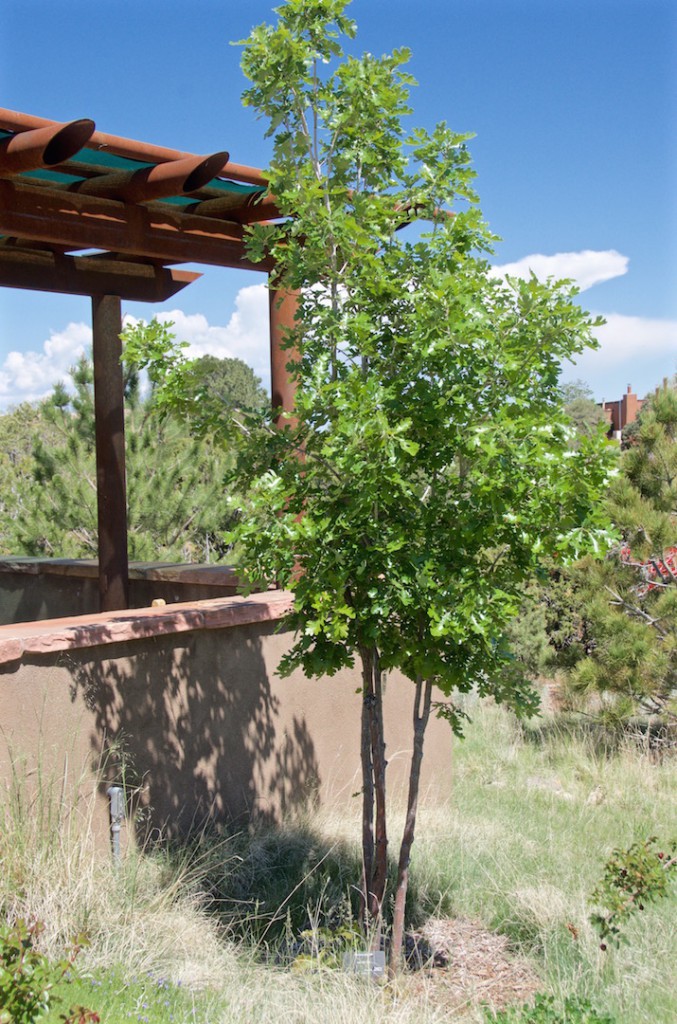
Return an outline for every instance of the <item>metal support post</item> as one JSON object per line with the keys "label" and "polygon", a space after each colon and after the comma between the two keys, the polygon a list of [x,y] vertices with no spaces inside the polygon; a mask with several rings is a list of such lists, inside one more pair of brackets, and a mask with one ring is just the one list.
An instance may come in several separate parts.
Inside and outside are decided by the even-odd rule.
{"label": "metal support post", "polygon": [[[295,326],[295,315],[298,305],[298,293],[273,289],[269,283],[270,345],[271,375],[271,395],[272,407],[288,413],[294,410],[295,385],[287,370],[287,365],[294,357],[293,349],[281,347],[287,331]],[[292,421],[279,414],[275,420],[276,426],[281,427]]]}

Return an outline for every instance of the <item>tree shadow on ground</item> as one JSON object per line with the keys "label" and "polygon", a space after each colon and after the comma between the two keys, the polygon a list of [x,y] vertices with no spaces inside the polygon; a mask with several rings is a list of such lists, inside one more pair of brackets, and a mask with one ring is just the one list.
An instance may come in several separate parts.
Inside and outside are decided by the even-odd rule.
{"label": "tree shadow on ground", "polygon": [[301,716],[284,713],[274,692],[263,654],[263,640],[275,628],[271,623],[223,631],[205,631],[129,641],[102,649],[70,651],[65,661],[72,676],[71,700],[84,700],[96,723],[90,738],[91,748],[101,767],[101,790],[117,783],[125,788],[138,842],[144,843],[164,837],[187,837],[214,823],[275,822],[286,814],[313,808],[321,780],[313,741]]}
{"label": "tree shadow on ground", "polygon": [[[191,854],[200,866],[202,891],[207,895],[209,909],[230,935],[255,947],[265,956],[271,955],[283,959],[298,950],[300,936],[309,931],[326,935],[356,928],[359,919],[361,864],[358,833],[354,844],[343,838],[334,840],[316,829],[306,820],[296,820],[273,826],[265,825],[239,832],[227,830],[219,836],[204,834],[192,844]],[[440,904],[441,894],[422,890],[413,872],[409,886],[406,917],[408,927],[418,927]],[[387,892],[395,893],[396,860],[390,857]],[[386,900],[386,928],[392,909],[392,900]],[[185,846],[173,851],[180,856],[185,855]]]}

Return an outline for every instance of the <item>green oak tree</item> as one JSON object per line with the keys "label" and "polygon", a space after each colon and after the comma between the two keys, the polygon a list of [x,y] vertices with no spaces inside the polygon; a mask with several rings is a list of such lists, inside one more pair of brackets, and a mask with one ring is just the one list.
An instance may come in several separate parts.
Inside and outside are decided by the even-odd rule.
{"label": "green oak tree", "polygon": [[[284,674],[299,666],[310,676],[330,675],[357,662],[361,666],[362,900],[364,921],[379,931],[384,911],[389,842],[384,674],[397,669],[411,681],[413,744],[406,822],[400,846],[391,949],[392,971],[400,955],[425,732],[431,714],[446,716],[459,733],[463,719],[453,694],[475,688],[525,713],[534,707],[533,693],[512,667],[503,633],[519,607],[521,588],[542,557],[556,549],[564,559],[603,534],[598,508],[607,470],[595,439],[586,438],[573,450],[557,384],[561,360],[592,344],[590,319],[573,300],[574,288],[493,277],[486,258],[493,240],[476,206],[466,137],[440,125],[431,131],[408,128],[410,86],[405,49],[380,57],[345,54],[342,39],[356,34],[344,0],[291,0],[277,10],[278,24],[257,26],[244,44],[243,69],[250,82],[243,100],[267,120],[275,148],[268,174],[284,222],[251,228],[249,257],[274,256],[276,286],[300,292],[298,317],[287,339],[290,371],[297,384],[294,414],[276,431],[266,415],[231,417],[232,431],[240,438],[236,474],[245,497],[245,514],[236,531],[243,569],[254,581],[271,580],[294,591],[294,644],[279,668]],[[182,392],[176,353],[163,352],[171,396]],[[154,356],[140,343],[140,362]]]}
{"label": "green oak tree", "polygon": [[608,424],[603,410],[594,400],[593,393],[587,384],[579,379],[561,385],[562,395],[566,412],[576,429],[577,435],[590,435],[599,431],[602,425],[608,430]]}

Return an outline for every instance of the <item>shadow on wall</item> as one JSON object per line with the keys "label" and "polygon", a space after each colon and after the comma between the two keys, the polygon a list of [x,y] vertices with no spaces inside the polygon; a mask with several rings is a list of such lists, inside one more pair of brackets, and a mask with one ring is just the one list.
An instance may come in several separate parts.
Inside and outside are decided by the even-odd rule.
{"label": "shadow on wall", "polygon": [[186,836],[211,823],[256,822],[273,824],[288,812],[315,806],[321,780],[313,741],[302,718],[284,709],[274,693],[264,655],[265,639],[276,629],[272,623],[222,631],[210,631],[141,639],[114,646],[114,656],[103,658],[85,650],[70,652],[64,660],[72,676],[71,700],[83,699],[95,722],[90,741],[93,752],[102,764],[103,791],[112,783],[124,785],[131,801],[139,841],[165,836]]}
{"label": "shadow on wall", "polygon": [[37,621],[59,616],[75,616],[90,613],[99,607],[98,584],[96,580],[80,579],[69,577],[47,577],[34,573],[19,573],[3,572],[0,576],[0,625]]}

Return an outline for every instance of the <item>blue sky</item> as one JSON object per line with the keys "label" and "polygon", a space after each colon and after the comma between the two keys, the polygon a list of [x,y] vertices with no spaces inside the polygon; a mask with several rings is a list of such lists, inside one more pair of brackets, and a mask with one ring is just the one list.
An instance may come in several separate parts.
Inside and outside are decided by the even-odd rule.
{"label": "blue sky", "polygon": [[[565,370],[565,379],[584,378],[599,399],[619,397],[629,383],[642,395],[677,370],[677,4],[672,0],[444,0],[355,0],[349,11],[358,23],[357,49],[380,53],[405,45],[413,51],[410,69],[420,84],[412,93],[413,125],[446,120],[454,130],[475,132],[471,145],[483,213],[501,239],[493,262],[514,271],[575,277],[582,287],[581,304],[609,320],[599,333],[601,348]],[[237,162],[265,165],[270,151],[261,123],[239,101],[245,82],[239,68],[240,51],[229,42],[246,36],[253,25],[273,18],[269,0],[229,3],[224,0],[63,0],[0,0],[4,42],[0,86],[5,107],[54,119],[91,117],[102,131],[203,154],[225,148]],[[88,343],[90,312],[88,299],[0,289],[0,408],[46,393]],[[164,307],[125,306],[132,316],[170,315],[195,352],[240,355],[265,377],[267,333],[263,275],[201,267],[205,276]]]}

